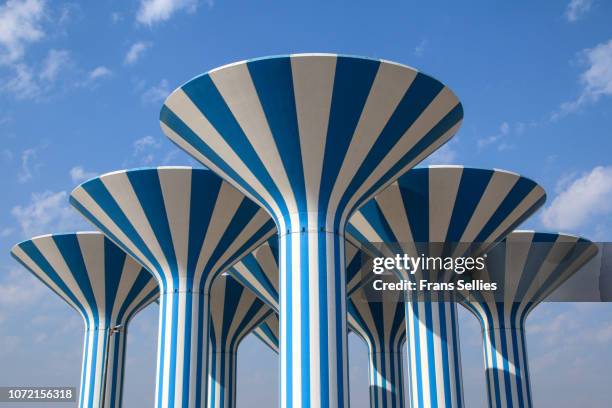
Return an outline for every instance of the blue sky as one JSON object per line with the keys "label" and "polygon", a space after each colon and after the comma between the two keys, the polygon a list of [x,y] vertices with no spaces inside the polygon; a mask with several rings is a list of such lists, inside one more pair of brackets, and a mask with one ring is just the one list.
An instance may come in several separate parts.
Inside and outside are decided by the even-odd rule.
{"label": "blue sky", "polygon": [[[540,182],[548,192],[547,204],[524,226],[538,230],[575,232],[595,240],[612,239],[612,58],[612,3],[602,0],[570,0],[542,2],[442,2],[324,2],[316,3],[162,0],[75,2],[34,0],[0,1],[0,165],[2,169],[0,211],[0,384],[77,384],[81,353],[81,323],[76,314],[32,278],[7,255],[15,242],[39,234],[89,228],[67,204],[67,195],[76,184],[96,174],[133,166],[194,163],[162,136],[157,119],[163,99],[173,89],[199,73],[229,62],[266,55],[300,52],[337,52],[389,59],[411,65],[441,80],[455,91],[465,106],[465,122],[455,138],[427,162],[431,164],[451,163],[513,170]],[[612,335],[612,308],[606,305],[574,305],[544,304],[530,317],[528,338],[535,398],[539,406],[608,406]],[[131,330],[126,402],[128,407],[150,402],[154,383],[156,316],[155,305],[136,318]],[[276,403],[276,357],[250,337],[240,350],[239,407],[272,406]],[[474,319],[461,311],[465,392],[468,406],[484,406],[484,380],[479,329]],[[355,339],[351,340],[351,379],[354,407],[367,407],[365,346]]]}

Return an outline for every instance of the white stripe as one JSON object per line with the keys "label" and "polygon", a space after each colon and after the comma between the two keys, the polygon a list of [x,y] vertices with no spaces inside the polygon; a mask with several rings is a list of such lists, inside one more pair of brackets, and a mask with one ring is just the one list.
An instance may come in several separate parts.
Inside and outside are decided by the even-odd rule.
{"label": "white stripe", "polygon": [[169,271],[170,267],[164,255],[155,233],[150,225],[138,198],[135,193],[126,173],[114,173],[112,176],[102,177],[100,179],[124,214],[130,221],[136,231],[143,241],[147,243],[147,247],[160,265],[163,271]]}
{"label": "white stripe", "polygon": [[294,94],[302,163],[307,196],[306,200],[309,229],[317,228],[318,220],[319,190],[327,137],[336,63],[336,58],[324,57],[318,58],[298,56],[291,56],[291,63]]}
{"label": "white stripe", "polygon": [[[95,307],[97,310],[100,327],[106,327],[106,298],[105,275],[106,277],[105,264],[104,237],[100,234],[78,234],[76,235],[85,266],[87,275],[89,280],[95,301],[95,305],[89,305],[89,307]],[[109,305],[109,313],[113,305]]]}
{"label": "white stripe", "polygon": [[[192,170],[186,171],[183,169],[166,169],[158,170],[158,173],[165,211],[170,231],[175,257],[177,263],[176,267],[181,279],[186,279],[185,274],[187,270],[189,230],[190,224],[190,214],[191,200],[186,198],[191,198]],[[182,287],[185,283],[178,285]]]}

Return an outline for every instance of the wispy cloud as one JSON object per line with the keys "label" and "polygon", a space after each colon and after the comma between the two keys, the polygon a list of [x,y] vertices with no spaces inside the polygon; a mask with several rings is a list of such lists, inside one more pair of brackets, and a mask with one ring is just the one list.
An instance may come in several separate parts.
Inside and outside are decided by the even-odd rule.
{"label": "wispy cloud", "polygon": [[511,146],[505,139],[510,132],[510,126],[508,122],[504,121],[500,125],[497,131],[493,134],[489,136],[482,138],[477,141],[477,145],[480,150],[488,146],[493,145],[497,145],[497,150],[501,151],[509,149]]}
{"label": "wispy cloud", "polygon": [[31,69],[25,64],[17,64],[12,67],[13,75],[7,79],[4,85],[0,85],[0,90],[13,94],[18,99],[28,99],[38,97],[41,91],[40,87]]}
{"label": "wispy cloud", "polygon": [[424,39],[415,47],[414,51],[414,55],[417,57],[421,57],[424,53],[428,44],[427,40],[425,39]]}
{"label": "wispy cloud", "polygon": [[45,15],[45,1],[41,0],[27,0],[23,1],[9,0],[0,7],[0,64],[7,64],[14,63],[22,58],[28,45],[44,38],[45,34],[42,27],[42,21]]}
{"label": "wispy cloud", "polygon": [[25,237],[30,237],[47,233],[57,233],[68,232],[84,228],[86,224],[76,211],[69,206],[68,201],[68,195],[66,191],[52,192],[51,190],[39,193],[32,193],[30,202],[24,205],[17,205],[12,208],[11,213],[19,225],[21,234]]}
{"label": "wispy cloud", "polygon": [[612,166],[598,166],[571,181],[564,177],[560,184],[561,190],[548,207],[544,208],[541,214],[541,221],[545,227],[557,230],[570,230],[585,227],[587,223],[599,216],[605,218],[612,213]]}
{"label": "wispy cloud", "polygon": [[78,183],[89,179],[95,177],[98,173],[86,171],[82,166],[76,166],[72,168],[71,168],[69,172],[71,179],[73,183]]}
{"label": "wispy cloud", "polygon": [[425,162],[427,164],[436,165],[453,164],[457,163],[458,153],[454,147],[458,140],[459,139],[453,138],[429,156],[427,158]]}
{"label": "wispy cloud", "polygon": [[108,77],[112,75],[112,71],[108,68],[104,66],[99,66],[89,72],[88,76],[89,80],[96,80],[100,78],[103,78]]}
{"label": "wispy cloud", "polygon": [[111,14],[111,21],[114,23],[118,23],[122,21],[123,19],[123,15],[119,12],[114,12],[112,13]]}
{"label": "wispy cloud", "polygon": [[132,160],[135,160],[138,165],[142,165],[146,166],[150,165],[154,162],[159,151],[162,145],[161,140],[152,136],[148,135],[133,141],[133,147]]}
{"label": "wispy cloud", "polygon": [[142,101],[146,103],[157,103],[162,101],[166,99],[166,98],[170,93],[169,85],[167,79],[162,79],[159,84],[153,86],[144,91],[141,96]]}
{"label": "wispy cloud", "polygon": [[138,154],[150,148],[159,148],[161,145],[160,141],[151,136],[145,136],[136,140],[133,144],[135,154]]}
{"label": "wispy cloud", "polygon": [[19,171],[17,175],[17,179],[19,183],[24,183],[32,179],[37,173],[42,164],[38,160],[38,156],[37,149],[33,148],[28,148],[23,151],[21,155],[21,166]]}
{"label": "wispy cloud", "polygon": [[582,85],[582,90],[579,96],[574,100],[562,103],[557,111],[553,112],[550,120],[555,121],[569,114],[577,111],[587,104],[596,102],[603,96],[612,96],[612,38],[609,41],[599,44],[592,48],[583,50],[580,54],[588,67],[580,76],[579,80]]}
{"label": "wispy cloud", "polygon": [[70,52],[66,50],[61,50],[51,49],[48,54],[43,64],[43,66],[39,75],[40,79],[46,81],[53,81],[57,78],[61,71],[69,67],[73,64],[71,57]]}
{"label": "wispy cloud", "polygon": [[0,78],[0,92],[4,92],[20,100],[43,100],[54,91],[59,89],[63,90],[81,83],[73,77],[70,82],[59,88],[58,82],[71,68],[73,73],[78,71],[74,70],[76,65],[72,58],[70,51],[63,49],[50,49],[45,57],[38,60],[35,65],[28,62],[28,50],[30,46],[45,39],[49,36],[48,27],[52,25],[55,35],[62,30],[65,25],[79,9],[78,5],[71,3],[55,3],[44,0],[7,0],[0,8],[0,66],[4,69]]}
{"label": "wispy cloud", "polygon": [[565,12],[565,16],[568,22],[575,22],[585,15],[591,8],[594,0],[571,0],[567,6]]}
{"label": "wispy cloud", "polygon": [[25,63],[18,63],[10,65],[9,68],[12,72],[12,75],[8,77],[3,85],[0,85],[0,90],[13,94],[16,99],[38,99],[49,94],[52,90],[57,89],[57,83],[61,76],[66,74],[68,70],[73,69],[75,65],[70,52],[66,50],[51,49],[48,53],[41,65],[39,70],[35,70]]}
{"label": "wispy cloud", "polygon": [[[151,25],[168,20],[176,13],[180,11],[185,11],[189,13],[192,13],[196,11],[199,2],[196,0],[141,0],[139,9],[137,13],[136,19],[138,23],[146,25]],[[210,0],[207,4],[212,5],[212,0]]]}
{"label": "wispy cloud", "polygon": [[37,302],[46,292],[44,285],[40,284],[32,274],[28,273],[22,268],[17,265],[8,270],[8,273],[4,274],[4,278],[0,283],[0,305],[7,307],[30,305]]}
{"label": "wispy cloud", "polygon": [[129,49],[124,58],[124,63],[128,65],[132,65],[136,63],[145,53],[153,45],[149,42],[140,41],[131,45]]}

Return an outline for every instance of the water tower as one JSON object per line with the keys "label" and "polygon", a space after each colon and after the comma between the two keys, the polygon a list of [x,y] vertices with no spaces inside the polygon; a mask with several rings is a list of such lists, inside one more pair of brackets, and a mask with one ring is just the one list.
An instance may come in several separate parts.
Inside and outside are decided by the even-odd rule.
{"label": "water tower", "polygon": [[474,290],[464,293],[465,299],[463,303],[479,320],[482,328],[487,392],[490,407],[524,407],[529,408],[533,406],[529,374],[526,344],[526,320],[529,314],[535,307],[597,254],[597,246],[588,240],[567,234],[545,233],[529,231],[515,231],[508,235],[504,241],[487,253],[486,268],[471,275],[472,279],[497,284],[497,290]]}
{"label": "water tower", "polygon": [[117,408],[122,406],[124,367],[126,351],[126,339],[128,324],[135,314],[155,300],[159,294],[158,286],[152,276],[133,259],[99,232],[78,232],[76,233],[43,235],[17,244],[11,249],[11,254],[43,283],[64,300],[82,316],[85,326],[80,390],[78,400],[78,407]]}
{"label": "water tower", "polygon": [[280,282],[279,286],[281,355],[280,407],[348,407],[348,397],[344,231],[346,223],[354,210],[405,171],[421,161],[455,134],[463,117],[462,106],[452,92],[437,80],[412,68],[387,61],[327,54],[303,54],[262,58],[230,64],[196,77],[174,91],[166,100],[160,114],[161,128],[172,141],[257,202],[273,216],[280,235],[279,250]]}
{"label": "water tower", "polygon": [[201,407],[206,400],[207,331],[209,318],[208,295],[212,280],[244,255],[249,253],[275,233],[274,224],[266,212],[233,187],[208,170],[185,167],[161,167],[119,171],[106,174],[83,183],[72,192],[70,201],[82,214],[122,248],[152,272],[160,286],[160,308],[156,402],[156,407]]}
{"label": "water tower", "polygon": [[[438,256],[476,256],[501,239],[543,204],[545,197],[543,189],[531,180],[506,171],[465,168],[461,166],[430,166],[409,171],[357,211],[353,216],[347,229],[347,237],[368,247],[375,243],[386,243],[390,248],[401,242],[405,254],[414,257],[429,255],[424,247],[434,247]],[[456,306],[453,301],[434,301],[412,301],[406,303],[407,346],[411,407],[429,407],[433,406],[464,407]],[[400,275],[400,279],[415,280],[429,277],[417,270],[415,275]],[[442,246],[438,243],[447,243],[452,252],[446,252],[447,245]]]}

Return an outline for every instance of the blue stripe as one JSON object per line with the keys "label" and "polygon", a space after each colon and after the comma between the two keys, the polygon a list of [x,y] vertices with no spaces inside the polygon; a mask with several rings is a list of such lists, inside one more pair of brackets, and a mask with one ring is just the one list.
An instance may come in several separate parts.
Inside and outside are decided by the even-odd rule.
{"label": "blue stripe", "polygon": [[69,235],[58,235],[52,237],[62,256],[85,298],[87,304],[82,305],[83,308],[89,310],[95,320],[91,323],[93,328],[97,329],[99,324],[99,316],[93,290],[85,264],[76,235]]}
{"label": "blue stripe", "polygon": [[159,244],[164,254],[164,256],[169,266],[174,272],[172,275],[173,286],[178,287],[178,279],[177,260],[174,251],[168,219],[164,203],[164,199],[157,169],[147,169],[125,173],[128,178]]}
{"label": "blue stripe", "polygon": [[[482,230],[478,235],[476,242],[484,242],[493,232],[509,215],[513,211],[517,208],[524,199],[536,186],[538,185],[531,180],[520,177],[493,215]],[[521,218],[521,221],[525,219],[526,218]]]}
{"label": "blue stripe", "polygon": [[253,61],[246,64],[252,79],[281,159],[281,162],[290,183],[292,192],[300,213],[307,212],[304,174],[300,143],[290,58],[278,58]]}
{"label": "blue stripe", "polygon": [[379,68],[380,62],[373,60],[365,60],[343,57],[337,57],[327,136],[326,140],[331,142],[326,143],[325,147],[319,192],[319,225],[325,225],[328,208],[329,199],[346,154],[351,143],[361,114]]}
{"label": "blue stripe", "polygon": [[429,240],[429,222],[430,218],[429,209],[430,205],[429,200],[429,171],[414,170],[407,173],[398,180],[398,184],[404,207],[409,224],[414,243],[427,243]]}
{"label": "blue stripe", "polygon": [[460,242],[470,220],[474,214],[479,203],[481,202],[487,187],[494,173],[493,171],[468,168],[463,169],[463,170],[457,193],[457,195],[446,238],[446,242]]}
{"label": "blue stripe", "polygon": [[[223,138],[231,144],[232,148],[244,163],[248,163],[249,168],[266,188],[273,198],[275,203],[279,206],[282,213],[287,213],[281,194],[254,149],[211,79],[209,75],[202,75],[196,80],[191,81],[183,85],[182,89],[200,111]],[[242,180],[241,185],[246,186],[243,179],[229,166],[221,164],[222,160],[197,136],[186,126],[179,128],[174,128],[165,121],[173,117],[172,123],[176,125],[180,120],[174,114],[170,116],[168,110],[162,110],[161,120],[183,137],[189,135],[188,143],[197,147],[202,153],[206,152],[206,157],[215,157],[214,163],[219,166],[236,180]],[[269,204],[264,201],[253,189],[249,188],[249,192],[270,210]],[[196,144],[191,143],[196,138]]]}
{"label": "blue stripe", "polygon": [[[339,205],[343,209],[347,202],[362,185],[374,168],[380,164],[407,131],[421,115],[437,95],[444,87],[440,82],[419,72],[405,93],[374,144],[368,153],[364,161],[350,183]],[[380,181],[387,181],[390,176],[390,172]],[[400,161],[406,164],[405,157]],[[413,147],[418,149],[418,143]]]}

